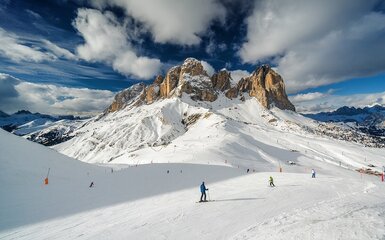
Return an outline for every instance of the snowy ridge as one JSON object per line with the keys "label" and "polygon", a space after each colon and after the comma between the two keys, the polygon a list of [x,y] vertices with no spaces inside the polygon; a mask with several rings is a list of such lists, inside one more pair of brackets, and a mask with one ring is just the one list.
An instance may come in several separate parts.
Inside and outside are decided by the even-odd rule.
{"label": "snowy ridge", "polygon": [[43,130],[61,123],[65,121],[67,125],[73,121],[81,119],[72,115],[66,116],[53,116],[44,114],[36,113],[32,113],[28,111],[22,110],[10,115],[0,116],[0,127],[4,129],[17,135],[22,136]]}

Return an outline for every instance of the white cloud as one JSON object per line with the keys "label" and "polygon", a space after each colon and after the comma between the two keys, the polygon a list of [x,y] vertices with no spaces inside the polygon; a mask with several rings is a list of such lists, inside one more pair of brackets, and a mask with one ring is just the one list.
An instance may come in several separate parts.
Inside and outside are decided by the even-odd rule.
{"label": "white cloud", "polygon": [[235,83],[236,83],[242,78],[244,78],[250,76],[250,73],[248,71],[244,70],[232,70],[234,71],[230,71],[231,75],[232,78]]}
{"label": "white cloud", "polygon": [[220,43],[218,44],[215,40],[211,39],[208,42],[208,43],[205,48],[206,53],[211,56],[214,56],[216,52],[222,52],[227,50],[227,45],[224,43]]}
{"label": "white cloud", "polygon": [[85,43],[77,47],[77,52],[80,58],[89,61],[93,61],[104,62],[111,65],[115,70],[127,76],[131,75],[138,78],[144,79],[148,79],[158,73],[161,67],[161,63],[159,59],[138,56],[131,45],[129,37],[128,28],[125,23],[121,24],[111,12],[100,13],[100,11],[92,9],[79,9],[77,17],[74,21],[73,24],[85,41]]}
{"label": "white cloud", "polygon": [[68,50],[60,47],[50,41],[47,40],[43,40],[43,42],[45,45],[45,47],[58,57],[60,57],[71,60],[77,60],[77,57],[72,53]]}
{"label": "white cloud", "polygon": [[225,8],[216,0],[152,0],[94,0],[89,2],[98,8],[103,9],[107,6],[116,6],[121,7],[125,10],[127,15],[130,16],[144,24],[147,29],[151,32],[155,42],[162,43],[171,43],[185,45],[194,45],[200,43],[201,39],[200,36],[204,34],[215,19],[223,22],[226,14]]}
{"label": "white cloud", "polygon": [[204,69],[210,77],[215,73],[215,70],[209,63],[205,61],[201,61],[201,63]]}
{"label": "white cloud", "polygon": [[4,29],[0,28],[0,54],[9,59],[16,62],[24,61],[35,62],[41,62],[45,60],[54,60],[55,56],[49,53],[42,52],[41,49],[36,46],[34,47],[27,46],[17,35],[6,32]]}
{"label": "white cloud", "polygon": [[30,36],[26,38],[6,31],[0,27],[0,55],[1,55],[15,62],[30,62],[39,63],[45,61],[53,61],[59,58],[63,58],[71,60],[75,60],[78,58],[68,50],[60,47],[48,40],[37,37]]}
{"label": "white cloud", "polygon": [[63,114],[86,115],[90,115],[99,113],[105,109],[113,100],[114,93],[106,90],[95,90],[84,88],[72,88],[59,86],[48,84],[39,84],[23,81],[6,74],[0,74],[0,93],[5,92],[8,94],[0,94],[0,110],[10,113],[23,109],[33,112],[62,115]]}
{"label": "white cloud", "polygon": [[289,96],[290,101],[295,105],[298,112],[305,113],[315,113],[325,111],[332,111],[337,109],[343,106],[349,106],[360,107],[371,106],[375,104],[385,104],[385,92],[366,94],[356,94],[345,96],[338,95],[334,95],[330,93],[323,93],[316,92],[312,93],[295,95],[293,96]]}
{"label": "white cloud", "polygon": [[311,92],[313,93],[299,94],[298,94],[292,97],[291,100],[294,102],[303,102],[310,101],[314,100],[319,99],[326,96],[324,93],[316,92]]}
{"label": "white cloud", "polygon": [[337,1],[327,0],[323,1],[313,0],[287,1],[267,0],[256,4],[253,14],[247,20],[248,27],[247,40],[239,51],[240,56],[244,62],[255,63],[272,57],[277,65],[277,69],[284,79],[289,93],[294,93],[304,89],[325,85],[352,78],[377,74],[385,70],[385,49],[382,45],[385,41],[385,14],[378,12],[372,12],[373,7],[377,4],[378,0],[360,1],[353,1],[345,0]]}
{"label": "white cloud", "polygon": [[211,56],[215,53],[216,47],[216,45],[215,41],[211,40],[210,40],[206,46],[205,49],[206,53],[210,55]]}

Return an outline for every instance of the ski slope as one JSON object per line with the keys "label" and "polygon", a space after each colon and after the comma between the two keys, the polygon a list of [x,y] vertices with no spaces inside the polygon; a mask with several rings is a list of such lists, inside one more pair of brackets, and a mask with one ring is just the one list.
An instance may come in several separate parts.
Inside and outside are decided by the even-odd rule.
{"label": "ski slope", "polygon": [[[132,166],[120,164],[102,165],[98,166],[75,160],[42,146],[0,130],[0,166],[2,170],[0,177],[1,184],[0,193],[0,239],[261,239],[385,239],[385,185],[376,177],[361,174],[327,162],[312,159],[299,155],[297,165],[284,167],[284,172],[280,173],[275,169],[270,172],[252,171],[247,174],[244,167],[236,168],[207,164],[166,163]],[[206,182],[212,202],[204,203],[196,203],[200,196],[199,187],[202,180]],[[274,177],[277,188],[267,187],[267,180],[270,175]],[[49,185],[42,185],[48,169],[50,168]],[[317,178],[311,179],[310,168],[317,169]],[[285,152],[278,152],[275,157],[285,158]],[[92,181],[96,185],[92,188],[87,187]]]}
{"label": "ski slope", "polygon": [[139,107],[131,106],[116,112],[94,118],[73,133],[75,137],[70,140],[54,146],[54,149],[68,156],[90,163],[109,163],[134,165],[156,163],[178,163],[211,164],[247,168],[262,171],[273,171],[283,166],[289,171],[294,167],[286,165],[289,161],[300,164],[301,159],[310,159],[325,162],[354,170],[365,168],[372,164],[371,169],[380,172],[385,164],[385,149],[365,147],[361,144],[338,140],[314,133],[319,124],[315,121],[291,111],[285,111],[275,108],[270,110],[263,108],[255,98],[246,97],[245,101],[235,99],[231,100],[221,94],[215,102],[207,102],[193,101],[188,95],[184,95],[180,98],[172,98],[159,101],[149,105],[144,105]]}

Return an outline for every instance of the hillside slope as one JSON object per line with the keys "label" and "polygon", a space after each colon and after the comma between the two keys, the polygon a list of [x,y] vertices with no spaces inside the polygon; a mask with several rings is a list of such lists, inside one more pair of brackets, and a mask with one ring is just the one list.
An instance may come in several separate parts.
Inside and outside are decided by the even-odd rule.
{"label": "hillside slope", "polygon": [[[303,159],[303,166],[296,166],[296,173],[248,173],[240,169],[217,166],[193,164],[154,164],[129,167],[121,165],[95,166],[68,158],[40,145],[32,143],[3,131],[0,132],[0,163],[2,171],[0,193],[2,197],[0,201],[0,238],[6,239],[215,239],[382,239],[385,235],[385,201],[383,197],[385,185],[376,178],[318,161]],[[209,198],[216,201],[201,204],[195,203],[200,196],[198,186],[202,180],[206,180],[206,185],[209,189]],[[267,180],[270,175],[274,176],[276,188],[267,187]],[[51,168],[49,185],[42,185],[48,168]],[[315,167],[318,173],[315,179],[310,178],[309,167]],[[95,182],[93,188],[88,187],[91,181]],[[298,173],[302,169],[305,173]]]}
{"label": "hillside slope", "polygon": [[[264,109],[255,98],[246,97],[245,101],[220,98],[211,103],[192,101],[187,95],[180,98],[171,98],[138,108],[130,106],[120,111],[108,114],[90,122],[83,127],[75,131],[76,137],[53,148],[58,151],[83,161],[94,163],[115,163],[135,165],[149,163],[178,163],[182,162],[195,163],[208,163],[220,165],[230,165],[238,167],[269,171],[289,163],[300,163],[301,158],[307,158],[322,161],[352,169],[367,168],[371,164],[373,170],[380,171],[385,160],[385,150],[365,147],[361,144],[341,141],[325,136],[324,130],[319,128],[319,124],[292,111],[284,111],[277,109]],[[347,131],[339,132],[331,128],[330,132],[341,137],[346,136],[351,137],[352,132]]]}

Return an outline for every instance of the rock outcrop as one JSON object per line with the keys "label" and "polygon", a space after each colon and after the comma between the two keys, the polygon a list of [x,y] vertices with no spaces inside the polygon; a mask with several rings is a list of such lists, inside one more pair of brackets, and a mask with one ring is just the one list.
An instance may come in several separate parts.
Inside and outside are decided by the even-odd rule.
{"label": "rock outcrop", "polygon": [[217,73],[213,74],[213,77],[212,75],[211,79],[214,89],[224,92],[223,91],[230,89],[230,85],[231,73],[226,70],[221,70]]}
{"label": "rock outcrop", "polygon": [[168,71],[165,78],[161,84],[160,85],[160,97],[165,98],[169,97],[170,92],[175,89],[175,88],[178,84],[180,77],[181,67],[179,66],[175,66]]}
{"label": "rock outcrop", "polygon": [[289,101],[285,90],[285,86],[282,77],[274,71],[267,65],[263,65],[255,71],[253,73],[249,78],[248,91],[249,89],[249,95],[258,99],[258,100],[264,107],[269,108],[275,106],[281,109],[285,109],[295,111],[294,105]]}
{"label": "rock outcrop", "polygon": [[282,77],[273,70],[268,65],[264,65],[258,68],[249,76],[241,79],[235,86],[231,84],[231,74],[226,70],[221,70],[210,78],[204,69],[200,61],[193,58],[187,58],[182,65],[173,67],[167,72],[165,77],[159,75],[152,84],[145,87],[144,84],[135,85],[117,94],[114,101],[106,111],[111,112],[119,110],[132,103],[133,99],[136,99],[136,104],[150,104],[160,99],[175,97],[179,97],[184,93],[190,96],[192,100],[199,101],[207,101],[212,102],[216,100],[220,94],[224,94],[228,99],[234,99],[240,97],[244,102],[246,93],[251,97],[255,97],[264,107],[269,108],[274,106],[283,109],[295,111],[294,105],[289,101],[285,91],[285,86]]}
{"label": "rock outcrop", "polygon": [[139,99],[140,101],[140,96],[144,93],[146,86],[145,84],[141,83],[132,86],[118,93],[115,97],[113,103],[104,111],[108,113],[117,111],[122,109],[126,106],[133,103],[134,102]]}

